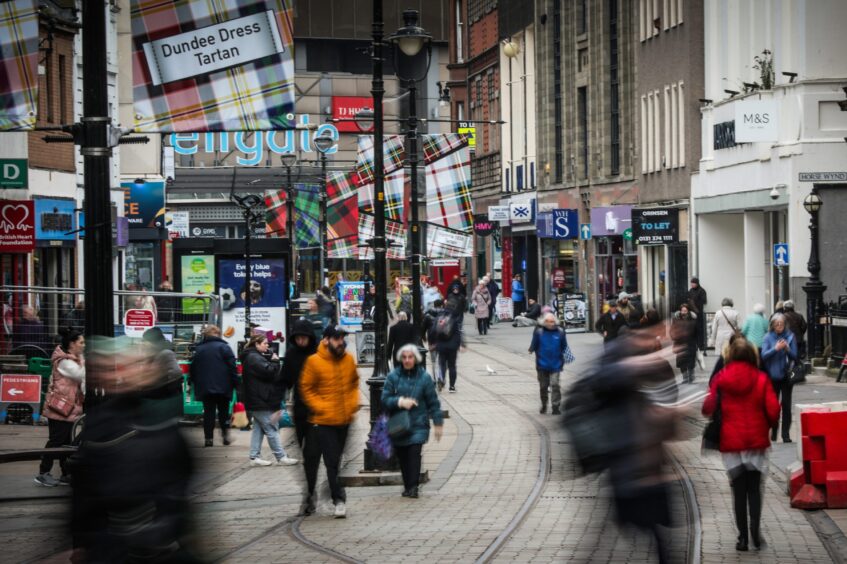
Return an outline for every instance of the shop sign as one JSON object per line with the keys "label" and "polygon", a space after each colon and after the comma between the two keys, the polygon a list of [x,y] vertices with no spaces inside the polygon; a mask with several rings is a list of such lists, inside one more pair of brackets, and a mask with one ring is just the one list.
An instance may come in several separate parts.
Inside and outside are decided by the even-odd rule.
{"label": "shop sign", "polygon": [[557,305],[557,309],[560,313],[566,332],[583,332],[587,330],[587,298],[585,293],[565,293],[556,295]]}
{"label": "shop sign", "polygon": [[667,244],[679,242],[679,210],[675,208],[655,208],[653,209],[637,209],[632,211],[633,231],[633,238],[636,244]]}
{"label": "shop sign", "polygon": [[[350,120],[355,119],[361,110],[374,108],[373,98],[369,97],[349,96],[332,96],[332,115],[333,119],[344,120]],[[363,133],[365,130],[360,129],[358,125],[355,121],[339,121],[334,123],[339,132]],[[373,130],[373,125],[371,127],[368,131]]]}
{"label": "shop sign", "polygon": [[474,214],[474,232],[479,236],[483,237],[491,235],[492,233],[497,227],[494,222],[489,219],[487,214]]}
{"label": "shop sign", "polygon": [[458,122],[457,133],[464,134],[468,136],[468,146],[471,150],[475,150],[476,142],[476,128],[469,122]]}
{"label": "shop sign", "polygon": [[170,239],[179,238],[184,238],[189,237],[189,212],[185,211],[175,211],[165,213],[165,223]]}
{"label": "shop sign", "polygon": [[[181,257],[181,289],[182,293],[201,294],[210,294],[214,292],[215,285],[214,260],[214,255],[187,255]],[[205,314],[209,303],[205,300],[200,300],[192,298],[182,298],[182,314]]]}
{"label": "shop sign", "polygon": [[555,268],[552,273],[552,287],[556,289],[564,289],[566,282],[566,277],[565,270],[560,268]]}
{"label": "shop sign", "polygon": [[510,217],[510,208],[508,205],[498,206],[488,206],[488,216],[489,220],[494,221],[509,221]]}
{"label": "shop sign", "polygon": [[735,139],[736,143],[751,142],[773,142],[778,141],[779,135],[777,102],[770,100],[744,100],[735,103]]}
{"label": "shop sign", "polygon": [[597,237],[622,235],[625,230],[631,227],[632,221],[632,206],[624,205],[619,206],[599,207],[592,208],[590,213],[591,223],[590,229],[592,237]]}
{"label": "shop sign", "polygon": [[129,228],[155,228],[164,227],[165,214],[164,203],[164,181],[146,181],[142,182],[128,181],[121,184],[124,191],[124,216],[128,219]]}
{"label": "shop sign", "polygon": [[194,225],[190,227],[190,236],[194,238],[226,238],[226,228],[223,226]]}
{"label": "shop sign", "polygon": [[35,239],[40,240],[74,240],[76,236],[76,212],[76,202],[72,200],[52,199],[35,199],[34,203],[35,215]]}
{"label": "shop sign", "polygon": [[0,159],[0,188],[7,189],[26,189],[28,186],[28,163],[27,159]]}
{"label": "shop sign", "polygon": [[713,129],[714,137],[713,148],[717,150],[729,148],[736,146],[735,131],[735,121],[728,121],[714,124]]}
{"label": "shop sign", "polygon": [[35,220],[34,203],[30,200],[0,200],[0,253],[27,253],[33,251],[35,244]]}
{"label": "shop sign", "polygon": [[510,203],[510,221],[513,223],[528,223],[534,221],[534,199],[521,202],[514,202]]}
{"label": "shop sign", "polygon": [[129,242],[129,237],[128,220],[124,217],[120,216],[115,218],[115,222],[113,224],[113,240],[116,247],[126,247]]}
{"label": "shop sign", "polygon": [[563,240],[576,239],[579,235],[579,229],[578,214],[577,210],[571,209],[556,209],[551,211],[541,212],[537,215],[536,226],[537,237],[544,238]]}

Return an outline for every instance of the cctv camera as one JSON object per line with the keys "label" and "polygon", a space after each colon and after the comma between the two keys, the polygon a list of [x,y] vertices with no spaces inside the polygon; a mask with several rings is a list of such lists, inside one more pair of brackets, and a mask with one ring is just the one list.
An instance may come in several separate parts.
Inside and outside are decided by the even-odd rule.
{"label": "cctv camera", "polygon": [[771,191],[770,190],[769,195],[772,200],[776,200],[779,198],[780,194],[777,188],[778,187],[773,187]]}

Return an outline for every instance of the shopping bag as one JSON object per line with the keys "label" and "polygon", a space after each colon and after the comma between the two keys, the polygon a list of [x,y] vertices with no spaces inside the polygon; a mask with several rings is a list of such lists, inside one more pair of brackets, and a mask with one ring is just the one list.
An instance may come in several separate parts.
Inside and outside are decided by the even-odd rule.
{"label": "shopping bag", "polygon": [[376,421],[370,434],[367,443],[368,448],[381,460],[387,460],[391,458],[393,454],[393,445],[388,432],[388,416],[383,414]]}
{"label": "shopping bag", "polygon": [[704,356],[702,351],[698,349],[696,353],[696,361],[701,370],[705,370],[706,369]]}
{"label": "shopping bag", "polygon": [[294,425],[293,421],[284,403],[279,410],[272,415],[272,423],[277,424],[279,429],[289,427],[293,427]]}
{"label": "shopping bag", "polygon": [[564,357],[564,363],[567,364],[573,363],[576,360],[574,355],[571,349],[568,344],[565,349],[563,357]]}
{"label": "shopping bag", "polygon": [[249,421],[247,417],[245,406],[242,402],[237,402],[234,407],[232,416],[231,425],[232,427],[240,429],[249,426]]}

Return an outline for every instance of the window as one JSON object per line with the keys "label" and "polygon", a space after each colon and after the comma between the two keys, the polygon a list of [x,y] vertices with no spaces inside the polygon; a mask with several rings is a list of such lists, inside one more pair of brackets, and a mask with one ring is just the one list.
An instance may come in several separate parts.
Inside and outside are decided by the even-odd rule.
{"label": "window", "polygon": [[641,95],[641,117],[640,121],[641,139],[641,165],[642,173],[645,174],[649,172],[648,161],[648,153],[647,149],[648,145],[648,125],[649,121],[647,111],[647,95]]}
{"label": "window", "polygon": [[454,118],[458,121],[463,121],[464,119],[464,102],[461,102],[461,101],[456,103],[456,118]]}
{"label": "window", "polygon": [[672,168],[677,168],[679,164],[678,159],[678,145],[680,136],[678,114],[679,109],[678,102],[678,87],[676,83],[671,86],[670,102],[671,104],[671,128],[672,134],[670,148],[670,159],[669,166]]}
{"label": "window", "polygon": [[496,8],[498,3],[497,0],[469,0],[468,7],[468,18],[470,23],[472,24]]}
{"label": "window", "polygon": [[578,51],[578,72],[582,72],[584,70],[588,67],[588,48],[583,48]]}
{"label": "window", "polygon": [[462,18],[462,4],[461,0],[456,0],[455,7],[456,5],[456,14],[455,12],[456,24],[455,32],[456,38],[456,61],[459,63],[463,62],[463,28],[464,24]]}
{"label": "window", "polygon": [[587,93],[587,87],[580,87],[578,90],[578,111],[580,147],[582,156],[582,178],[587,180],[589,172],[588,118]]}
{"label": "window", "polygon": [[639,6],[638,10],[639,20],[639,37],[641,42],[645,41],[647,37],[646,14],[646,3],[650,0],[639,0]]}
{"label": "window", "polygon": [[45,64],[45,82],[46,102],[46,121],[49,123],[53,123],[55,118],[54,111],[54,99],[53,54],[51,53],[46,57]]}
{"label": "window", "polygon": [[486,72],[488,100],[494,100],[497,96],[497,90],[494,77],[494,73],[493,69],[489,69],[487,73]]}
{"label": "window", "polygon": [[577,34],[583,34],[587,33],[587,25],[588,13],[587,0],[578,0],[577,7]]}
{"label": "window", "polygon": [[652,92],[647,94],[647,121],[646,125],[647,133],[647,143],[646,147],[647,159],[647,172],[653,172],[654,154],[654,139],[653,94]]}
{"label": "window", "polygon": [[620,92],[618,68],[619,64],[618,37],[618,0],[609,0],[609,22],[610,56],[609,66],[610,78],[610,174],[614,176],[620,174]]}
{"label": "window", "polygon": [[669,28],[669,24],[673,17],[669,17],[670,12],[669,9],[669,1],[672,5],[676,0],[663,0],[662,22],[662,26],[666,32]]}
{"label": "window", "polygon": [[671,157],[668,153],[672,153],[674,147],[671,140],[671,102],[671,90],[670,86],[664,86],[663,105],[664,135],[664,151],[661,157],[663,168],[672,166]]}
{"label": "window", "polygon": [[660,104],[659,91],[655,90],[653,98],[654,106],[654,114],[653,112],[654,122],[653,128],[654,134],[654,157],[653,170],[657,171],[661,170],[661,147],[660,124]]}
{"label": "window", "polygon": [[659,32],[659,28],[655,25],[656,19],[661,19],[661,15],[659,12],[659,0],[652,0],[650,27],[651,31],[650,36],[656,36]]}
{"label": "window", "polygon": [[676,0],[677,12],[676,23],[678,24],[682,24],[683,22],[683,0]]}
{"label": "window", "polygon": [[66,59],[65,55],[59,55],[58,68],[59,75],[58,79],[59,85],[59,108],[60,124],[68,124],[68,120],[67,109],[68,105],[67,100],[67,94],[71,84],[68,84],[66,72]]}
{"label": "window", "polygon": [[553,80],[554,102],[554,135],[555,151],[554,160],[555,170],[554,174],[555,182],[559,183],[563,181],[564,152],[563,141],[563,101],[561,40],[561,0],[553,0],[553,45],[554,75]]}
{"label": "window", "polygon": [[678,86],[678,104],[679,126],[679,166],[684,168],[685,164],[685,112],[684,83],[681,81]]}

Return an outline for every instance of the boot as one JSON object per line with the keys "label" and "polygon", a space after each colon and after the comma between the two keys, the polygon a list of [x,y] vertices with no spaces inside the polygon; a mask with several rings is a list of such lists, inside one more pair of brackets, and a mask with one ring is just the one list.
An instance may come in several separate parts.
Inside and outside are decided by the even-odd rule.
{"label": "boot", "polygon": [[558,415],[560,414],[560,410],[558,405],[554,405],[552,409],[552,414],[554,415]]}
{"label": "boot", "polygon": [[227,428],[222,430],[222,435],[223,435],[222,439],[224,446],[228,446],[232,443],[231,442],[230,430]]}
{"label": "boot", "polygon": [[547,403],[543,401],[540,409],[539,412],[541,414],[545,414],[547,409]]}

